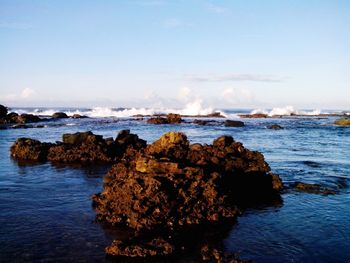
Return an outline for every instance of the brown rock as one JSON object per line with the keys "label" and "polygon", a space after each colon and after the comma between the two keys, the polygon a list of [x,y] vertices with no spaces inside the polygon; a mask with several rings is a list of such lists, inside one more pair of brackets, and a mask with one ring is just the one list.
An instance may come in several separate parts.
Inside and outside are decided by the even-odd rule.
{"label": "brown rock", "polygon": [[239,114],[238,116],[241,118],[266,118],[269,116],[266,114],[260,113],[257,113],[253,114]]}
{"label": "brown rock", "polygon": [[147,123],[152,124],[178,124],[182,122],[181,116],[178,114],[169,113],[166,117],[166,118],[158,116],[156,117],[151,118],[147,120]]}
{"label": "brown rock", "polygon": [[66,113],[62,112],[57,112],[53,114],[52,117],[53,118],[55,119],[68,118],[68,115]]}
{"label": "brown rock", "polygon": [[318,184],[310,184],[301,182],[297,182],[294,184],[294,188],[299,191],[301,192],[305,192],[310,193],[328,195],[333,195],[337,193],[335,191],[324,187]]}
{"label": "brown rock", "polygon": [[27,138],[20,138],[16,140],[16,141],[11,147],[10,152],[11,150],[11,157],[17,160],[22,161],[40,162],[48,160],[47,159],[47,154],[49,150],[53,145],[54,144],[48,143],[41,143],[40,141]]}
{"label": "brown rock", "polygon": [[271,129],[272,129],[276,130],[283,129],[283,127],[277,124],[272,124],[274,125],[271,125],[266,128]]}

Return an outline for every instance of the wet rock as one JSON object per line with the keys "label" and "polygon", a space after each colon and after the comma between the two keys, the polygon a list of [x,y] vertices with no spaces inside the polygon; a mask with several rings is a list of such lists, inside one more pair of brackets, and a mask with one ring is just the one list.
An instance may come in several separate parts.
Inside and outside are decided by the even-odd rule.
{"label": "wet rock", "polygon": [[329,189],[318,184],[311,184],[300,182],[296,182],[294,185],[294,187],[297,191],[310,193],[326,195],[333,195],[337,193],[334,190],[330,189]]}
{"label": "wet rock", "polygon": [[337,125],[344,126],[350,126],[350,119],[340,119],[338,121],[337,119],[334,123]]}
{"label": "wet rock", "polygon": [[50,143],[41,143],[40,141],[32,139],[26,138],[21,138],[16,140],[16,142],[12,145],[10,149],[11,153],[11,157],[17,160],[21,161],[42,162],[47,160],[47,156],[49,149],[54,145]]}
{"label": "wet rock", "polygon": [[6,117],[7,113],[8,112],[7,107],[4,106],[0,104],[0,118],[2,118]]}
{"label": "wet rock", "polygon": [[174,249],[173,245],[161,238],[155,238],[150,241],[146,242],[133,242],[133,240],[124,241],[118,240],[114,240],[111,245],[106,248],[106,253],[111,256],[123,257],[140,258],[160,256],[165,256],[173,253]]}
{"label": "wet rock", "polygon": [[[25,138],[18,139],[11,148],[11,154],[14,159],[18,159],[32,161],[36,161],[39,159],[42,161],[46,161],[46,160],[57,163],[81,164],[94,163],[110,163],[115,162],[124,155],[125,152],[128,152],[128,156],[132,157],[132,153],[146,146],[146,142],[138,138],[138,136],[130,133],[130,131],[126,130],[120,132],[116,140],[109,138],[104,139],[101,135],[96,135],[89,131],[87,132],[79,132],[72,134],[64,134],[62,137],[62,141],[55,144],[42,143],[38,141]],[[35,152],[40,152],[40,154],[32,154],[25,156],[25,154],[32,151]],[[40,155],[40,158],[36,157]]]}
{"label": "wet rock", "polygon": [[247,263],[251,262],[252,263],[252,261],[247,260],[249,261],[240,260],[237,255],[229,253],[225,253],[219,248],[215,248],[208,245],[204,245],[201,249],[201,253],[202,259],[205,262],[230,263]]}
{"label": "wet rock", "polygon": [[66,113],[62,112],[57,112],[53,114],[52,117],[53,118],[55,119],[68,118],[68,115]]}
{"label": "wet rock", "polygon": [[126,226],[140,232],[163,228],[173,229],[187,225],[196,225],[217,222],[224,220],[233,220],[239,213],[238,205],[246,199],[255,202],[279,196],[278,192],[281,186],[279,176],[274,176],[269,173],[270,169],[261,153],[249,151],[229,136],[222,136],[215,140],[213,145],[189,144],[185,134],[177,132],[168,132],[156,141],[140,151],[126,162],[122,160],[112,167],[104,179],[104,187],[103,192],[94,196],[93,201],[98,220],[113,225]]}
{"label": "wet rock", "polygon": [[283,129],[283,127],[277,124],[272,124],[274,125],[271,125],[266,128],[271,129],[272,129],[276,130]]}
{"label": "wet rock", "polygon": [[224,126],[227,127],[241,127],[245,126],[244,122],[241,121],[227,120],[224,122]]}
{"label": "wet rock", "polygon": [[266,118],[269,116],[266,114],[260,113],[257,113],[253,114],[239,114],[238,116],[241,118]]}
{"label": "wet rock", "polygon": [[147,120],[147,123],[152,124],[178,124],[182,122],[181,116],[179,114],[175,114],[171,113],[167,115],[166,118],[158,116],[158,117],[151,118]]}
{"label": "wet rock", "polygon": [[196,119],[192,122],[195,124],[199,125],[203,125],[203,126],[208,124],[209,122],[210,121]]}
{"label": "wet rock", "polygon": [[74,114],[73,113],[72,118],[76,119],[87,118],[89,118],[87,116],[78,114]]}
{"label": "wet rock", "polygon": [[[41,121],[42,119],[35,115],[31,114],[22,114],[20,115],[16,113],[12,112],[0,118],[0,124],[22,124],[33,123]],[[21,126],[15,126],[17,128]],[[2,112],[5,113],[5,112],[6,111]]]}

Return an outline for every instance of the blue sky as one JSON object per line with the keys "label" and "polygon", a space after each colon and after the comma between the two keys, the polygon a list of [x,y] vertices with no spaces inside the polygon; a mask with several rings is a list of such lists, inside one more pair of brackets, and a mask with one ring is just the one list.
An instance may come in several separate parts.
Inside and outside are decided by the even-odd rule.
{"label": "blue sky", "polygon": [[12,106],[161,106],[181,107],[191,101],[200,99],[206,105],[216,107],[260,107],[269,108],[290,105],[300,108],[350,108],[350,1],[331,0],[241,1],[179,1],[145,0],[113,1],[32,1],[0,0],[0,103]]}

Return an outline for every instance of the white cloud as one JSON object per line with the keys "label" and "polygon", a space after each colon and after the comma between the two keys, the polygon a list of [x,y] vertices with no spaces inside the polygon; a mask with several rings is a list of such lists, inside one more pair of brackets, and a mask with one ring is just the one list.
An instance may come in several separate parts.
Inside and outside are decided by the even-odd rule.
{"label": "white cloud", "polygon": [[254,97],[252,92],[250,90],[242,88],[234,88],[230,87],[232,88],[227,88],[222,91],[221,95],[222,99],[228,102],[233,103],[250,102],[252,101]]}
{"label": "white cloud", "polygon": [[30,97],[35,94],[35,91],[34,90],[29,88],[26,88],[22,90],[20,96],[20,98],[26,99]]}
{"label": "white cloud", "polygon": [[188,80],[202,82],[216,82],[235,81],[244,81],[265,82],[281,82],[282,80],[283,79],[274,76],[257,74],[238,74],[234,73],[232,74],[218,75],[212,74],[200,75],[192,74],[188,74],[183,77]]}

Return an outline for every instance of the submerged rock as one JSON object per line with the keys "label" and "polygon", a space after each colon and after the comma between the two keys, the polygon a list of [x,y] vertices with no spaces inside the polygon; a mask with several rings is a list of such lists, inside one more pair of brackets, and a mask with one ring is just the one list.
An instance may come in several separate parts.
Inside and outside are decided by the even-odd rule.
{"label": "submerged rock", "polygon": [[294,185],[294,187],[297,191],[310,193],[328,195],[333,195],[337,193],[335,191],[322,186],[318,184],[311,184],[300,182],[296,182]]}
{"label": "submerged rock", "polygon": [[337,119],[334,123],[337,125],[344,126],[350,126],[350,119],[340,119],[338,121]]}
{"label": "submerged rock", "polygon": [[[240,212],[239,207],[246,204],[263,202],[279,197],[279,192],[282,187],[282,183],[278,176],[269,173],[270,169],[261,153],[250,151],[230,136],[223,136],[216,139],[212,145],[190,144],[185,134],[177,132],[169,132],[160,137],[157,141],[134,153],[133,158],[129,158],[126,152],[122,160],[113,166],[104,179],[104,187],[102,192],[93,196],[93,205],[97,214],[97,219],[109,225],[127,227],[133,229],[138,233],[158,231],[166,232],[189,226],[202,225],[234,220]],[[126,249],[120,249],[123,243],[116,241],[111,247],[106,250],[108,254],[119,255]],[[135,249],[141,251],[139,247],[133,245],[127,251]]]}
{"label": "submerged rock", "polygon": [[271,125],[266,128],[271,129],[272,129],[276,130],[283,129],[283,127],[277,124],[272,124],[274,125]]}
{"label": "submerged rock", "polygon": [[241,121],[227,120],[224,122],[224,126],[227,127],[241,127],[245,126],[244,122]]}

